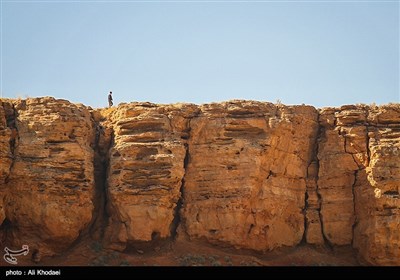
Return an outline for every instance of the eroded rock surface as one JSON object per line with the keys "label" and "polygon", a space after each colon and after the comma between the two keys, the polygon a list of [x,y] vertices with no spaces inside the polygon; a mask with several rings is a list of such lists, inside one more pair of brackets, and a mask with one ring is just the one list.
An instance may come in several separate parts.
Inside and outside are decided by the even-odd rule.
{"label": "eroded rock surface", "polygon": [[400,265],[400,219],[399,215],[400,199],[399,195],[400,159],[400,109],[397,105],[376,107],[347,105],[340,108],[329,108],[322,110],[320,114],[321,136],[319,140],[319,170],[318,189],[322,199],[321,214],[324,236],[332,245],[350,245],[359,250],[361,259],[365,260],[369,263],[387,265]]}
{"label": "eroded rock surface", "polygon": [[160,105],[148,103],[121,104],[117,107],[96,110],[47,97],[22,100],[0,100],[0,235],[2,243],[17,246],[28,244],[37,257],[51,255],[65,251],[83,234],[94,234],[96,240],[118,250],[155,240],[181,238],[262,251],[268,251],[282,246],[294,247],[304,242],[321,246],[352,246],[365,264],[400,265],[400,199],[399,194],[400,170],[400,108],[398,104],[379,106],[352,105],[318,110],[310,106],[287,106],[261,102],[239,100],[201,105],[185,104]]}
{"label": "eroded rock surface", "polygon": [[185,173],[184,164],[187,151],[187,143],[190,118],[199,110],[193,105],[160,106],[148,103],[134,103],[120,106],[111,116],[114,133],[114,143],[109,153],[110,160],[108,175],[108,208],[110,215],[110,227],[107,235],[116,247],[125,248],[127,244],[137,241],[149,241],[154,239],[171,237],[176,229],[174,222],[181,193],[182,180]]}
{"label": "eroded rock surface", "polygon": [[[8,124],[9,128],[5,135],[9,135],[15,126],[16,137],[10,139],[10,148],[14,151],[6,150],[9,155],[4,160],[2,156],[2,163],[9,165],[8,160],[12,158],[10,172],[7,176],[7,180],[2,182],[1,191],[5,218],[3,229],[6,233],[8,241],[16,247],[27,243],[32,251],[39,250],[44,255],[50,255],[68,248],[78,237],[80,233],[91,221],[93,205],[92,198],[94,193],[93,180],[93,150],[91,146],[94,135],[89,111],[83,106],[74,105],[67,101],[50,98],[35,98],[14,102],[15,119],[9,119]],[[4,117],[0,119],[4,132]],[[8,146],[2,142],[2,147]]]}
{"label": "eroded rock surface", "polygon": [[204,238],[212,243],[228,243],[238,247],[259,250],[270,250],[282,246],[294,246],[300,243],[304,234],[304,217],[307,169],[312,159],[312,151],[318,126],[317,119],[318,114],[314,108],[306,106],[276,106],[270,103],[248,102],[228,102],[201,106],[201,114],[191,121],[191,131],[189,141],[189,162],[186,172],[184,190],[184,201],[182,214],[186,231],[191,238]]}
{"label": "eroded rock surface", "polygon": [[[11,150],[13,130],[9,126],[11,125],[11,121],[10,112],[13,116],[13,110],[10,103],[6,102],[0,102],[0,225],[3,224],[6,217],[5,215],[4,194],[4,184],[8,179],[10,172],[12,161],[13,155]],[[1,239],[3,239],[3,231],[0,234]]]}
{"label": "eroded rock surface", "polygon": [[358,222],[356,225],[354,233],[354,247],[358,249],[362,257],[370,263],[374,264],[389,265],[400,265],[400,198],[399,194],[400,188],[400,110],[399,106],[384,106],[371,108],[368,115],[368,125],[367,130],[369,163],[364,172],[357,173],[356,198],[355,208]]}

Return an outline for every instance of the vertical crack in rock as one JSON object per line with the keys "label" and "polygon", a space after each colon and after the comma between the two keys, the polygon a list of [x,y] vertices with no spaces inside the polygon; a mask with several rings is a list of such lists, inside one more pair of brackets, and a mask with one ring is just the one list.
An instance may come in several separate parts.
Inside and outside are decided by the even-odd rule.
{"label": "vertical crack in rock", "polygon": [[9,139],[10,150],[10,154],[9,156],[11,160],[9,171],[5,179],[5,183],[7,184],[11,175],[13,167],[14,167],[15,159],[15,152],[19,135],[18,136],[17,119],[17,112],[13,104],[7,103],[5,107],[4,106],[7,127],[11,130],[10,141]]}
{"label": "vertical crack in rock", "polygon": [[171,225],[171,237],[174,241],[177,237],[178,232],[177,231],[180,224],[182,220],[181,215],[181,211],[183,204],[184,197],[185,181],[185,177],[190,157],[188,143],[184,144],[186,150],[186,154],[185,154],[183,166],[184,170],[184,174],[182,177],[180,189],[180,196],[177,202],[176,206],[174,210],[174,218]]}
{"label": "vertical crack in rock", "polygon": [[354,182],[352,185],[353,204],[354,218],[354,219],[352,227],[352,240],[351,244],[353,247],[354,241],[354,237],[355,229],[357,225],[356,207],[356,200],[355,187],[357,183],[357,178],[359,170],[355,170],[357,171],[354,171]]}
{"label": "vertical crack in rock", "polygon": [[[356,220],[355,197],[355,193],[354,188],[357,180],[357,176],[358,170],[354,170],[354,180],[352,185],[351,186],[351,192],[352,196],[351,199],[353,207],[353,219],[351,227],[351,240],[350,244],[352,245],[354,241],[354,231],[356,224]],[[339,129],[338,132],[341,137],[343,137],[344,141],[343,142],[344,148],[343,148],[345,153],[350,154],[356,166],[360,167],[353,154],[347,148],[349,144],[348,136],[345,131],[343,133],[341,129]]]}
{"label": "vertical crack in rock", "polygon": [[321,197],[318,191],[318,177],[319,169],[318,150],[319,138],[321,137],[321,133],[322,127],[319,122],[319,112],[317,112],[316,121],[316,125],[313,131],[312,137],[310,139],[310,153],[306,176],[306,187],[305,202],[304,217],[305,229],[303,238],[303,242],[311,244],[316,244],[320,245],[324,243],[320,214],[321,202]]}
{"label": "vertical crack in rock", "polygon": [[[319,222],[320,220],[322,238],[324,242],[322,242],[332,248],[332,244],[331,243],[327,237],[324,228],[324,222],[321,211],[322,209],[323,198],[321,194],[319,183],[320,177],[320,157],[319,159],[320,151],[320,146],[322,142],[325,137],[325,128],[321,123],[321,118],[320,120],[321,115],[319,111],[318,114],[318,123],[319,127],[317,136],[316,141],[316,161],[317,167],[316,188],[316,192],[318,199],[318,209],[317,207]],[[336,118],[334,122],[336,125]]]}
{"label": "vertical crack in rock", "polygon": [[89,233],[96,239],[103,239],[105,230],[108,220],[108,216],[106,208],[107,202],[107,186],[108,178],[109,152],[113,138],[113,133],[112,128],[105,127],[100,116],[94,113],[96,112],[91,112],[92,120],[95,129],[95,137],[93,145],[94,153],[94,163],[93,161],[94,170],[95,192],[93,202],[94,205],[92,222],[90,226]]}
{"label": "vertical crack in rock", "polygon": [[171,224],[171,231],[170,235],[172,240],[176,240],[178,236],[178,228],[181,224],[183,219],[181,211],[184,203],[185,189],[185,183],[188,165],[190,160],[189,144],[189,140],[191,137],[191,122],[193,118],[198,114],[196,113],[189,116],[186,124],[186,128],[181,136],[181,140],[183,141],[185,149],[185,155],[183,161],[183,167],[184,173],[182,177],[179,192],[179,198],[174,209],[174,216],[173,220]]}
{"label": "vertical crack in rock", "polygon": [[[307,237],[308,224],[307,211],[309,207],[308,200],[308,191],[306,188],[304,203],[304,208],[302,212],[303,212],[304,218],[304,230],[302,239],[300,243],[302,244],[306,243]],[[249,231],[250,233],[250,230]]]}
{"label": "vertical crack in rock", "polygon": [[[3,182],[0,181],[0,185],[1,183],[7,184],[11,178],[15,162],[16,157],[15,152],[19,137],[17,125],[17,112],[13,103],[3,103],[1,106],[3,107],[5,120],[5,125],[9,132],[5,134],[9,136],[8,143],[6,143],[10,146],[4,150],[6,153],[5,158],[6,158],[5,162],[9,162],[8,170],[4,170],[2,167],[2,171],[5,172],[5,176]],[[0,208],[1,212],[0,217],[0,240],[2,244],[12,241],[10,238],[10,232],[12,232],[13,224],[6,215],[5,202],[6,201],[0,201]],[[2,194],[2,200],[3,200],[4,194]],[[4,140],[7,141],[7,136]]]}
{"label": "vertical crack in rock", "polygon": [[369,146],[370,142],[369,129],[368,130],[369,125],[367,125],[366,128],[366,147],[367,161],[366,166],[370,166],[369,165],[371,158],[371,152]]}

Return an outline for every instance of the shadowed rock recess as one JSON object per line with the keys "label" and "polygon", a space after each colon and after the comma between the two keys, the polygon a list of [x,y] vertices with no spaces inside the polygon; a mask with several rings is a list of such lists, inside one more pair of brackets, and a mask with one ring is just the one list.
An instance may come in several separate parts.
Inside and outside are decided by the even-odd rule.
{"label": "shadowed rock recess", "polygon": [[362,262],[377,265],[400,265],[400,104],[378,106],[356,105],[319,109],[309,106],[287,106],[261,102],[238,100],[200,105],[188,104],[161,105],[137,102],[106,109],[96,109],[49,97],[20,100],[0,99],[0,236],[2,244],[13,246],[29,245],[32,252],[50,256],[65,252],[85,236],[91,236],[112,249],[123,250],[135,244],[150,244],[157,240],[195,240],[212,244],[266,252],[282,247],[296,247],[306,243],[321,246],[352,246]]}

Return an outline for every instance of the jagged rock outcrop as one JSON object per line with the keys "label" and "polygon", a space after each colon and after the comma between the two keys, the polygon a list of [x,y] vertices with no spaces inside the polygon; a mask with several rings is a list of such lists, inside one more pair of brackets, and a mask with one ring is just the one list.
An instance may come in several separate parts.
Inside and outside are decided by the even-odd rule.
{"label": "jagged rock outcrop", "polygon": [[213,243],[225,242],[239,247],[260,250],[270,250],[282,246],[294,246],[300,243],[304,234],[304,216],[307,168],[312,159],[312,146],[316,139],[318,113],[314,108],[309,106],[276,106],[270,103],[248,102],[229,102],[200,106],[201,114],[191,121],[191,131],[189,141],[189,162],[186,170],[184,190],[184,199],[182,215],[184,222],[183,226],[191,238],[204,238]]}
{"label": "jagged rock outcrop", "polygon": [[[6,149],[8,155],[2,158],[2,164],[10,165],[10,173],[6,174],[7,178],[1,185],[1,200],[4,204],[3,209],[5,217],[2,228],[6,233],[7,241],[16,246],[28,243],[32,252],[40,251],[41,255],[49,255],[66,249],[76,240],[80,233],[91,222],[93,205],[92,198],[94,194],[93,150],[91,146],[94,138],[91,116],[86,107],[72,104],[67,101],[50,98],[35,98],[13,102],[15,120],[10,117],[7,121],[9,128],[5,135],[10,135],[9,144],[12,151]],[[2,147],[7,147],[6,142],[2,140]],[[14,128],[16,133],[15,138],[11,135]],[[4,117],[2,117],[2,127],[4,132]],[[7,102],[2,108],[10,108]],[[5,168],[1,167],[2,173]]]}
{"label": "jagged rock outcrop", "polygon": [[185,104],[159,105],[148,103],[131,103],[112,108],[94,110],[62,100],[47,97],[22,100],[2,100],[0,105],[0,236],[2,243],[18,246],[28,243],[33,253],[39,251],[42,256],[64,252],[82,233],[91,234],[112,248],[121,250],[137,243],[169,238],[181,238],[262,251],[266,251],[283,246],[293,247],[305,242],[318,245],[351,246],[357,251],[361,260],[369,264],[400,265],[400,199],[399,194],[400,170],[400,104],[380,106],[351,105],[317,110],[310,106],[287,106],[261,102],[239,100],[201,105]]}

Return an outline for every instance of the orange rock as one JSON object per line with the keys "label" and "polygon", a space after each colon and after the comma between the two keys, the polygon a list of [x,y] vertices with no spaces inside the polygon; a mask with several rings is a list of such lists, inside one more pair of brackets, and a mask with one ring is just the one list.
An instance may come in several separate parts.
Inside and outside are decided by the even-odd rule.
{"label": "orange rock", "polygon": [[175,233],[174,219],[177,215],[177,203],[181,196],[180,188],[185,171],[184,166],[186,151],[187,133],[189,129],[189,120],[198,110],[196,106],[188,104],[180,104],[163,106],[147,103],[132,103],[120,106],[110,117],[113,121],[114,143],[110,150],[110,158],[108,178],[108,195],[110,219],[107,235],[112,247],[122,249],[131,242],[140,241],[148,241],[158,238],[167,238]]}
{"label": "orange rock", "polygon": [[43,255],[51,255],[66,249],[76,240],[80,233],[91,221],[93,208],[92,199],[94,193],[93,176],[93,150],[91,146],[93,139],[93,130],[89,112],[85,107],[81,107],[62,100],[56,100],[52,98],[36,98],[20,101],[15,101],[17,141],[14,148],[14,158],[8,180],[2,187],[3,199],[6,206],[3,211],[10,225],[6,236],[13,245],[27,244],[32,248],[38,248]]}
{"label": "orange rock", "polygon": [[352,245],[364,263],[379,265],[400,265],[400,198],[399,193],[400,171],[400,106],[396,104],[370,107],[365,105],[346,105],[339,108],[324,108],[318,111],[310,106],[287,106],[261,102],[237,100],[200,105],[186,104],[160,105],[145,102],[124,104],[111,108],[93,110],[82,105],[47,97],[22,100],[0,100],[0,239],[7,244],[18,246],[26,244],[40,257],[63,252],[81,235],[96,232],[95,238],[100,240],[102,233],[110,248],[122,250],[128,246],[157,239],[176,238],[195,239],[242,248],[266,251],[285,246],[295,247],[304,241],[310,244],[322,245],[326,242],[333,246]]}
{"label": "orange rock", "polygon": [[399,194],[400,170],[400,107],[395,105],[380,106],[382,107],[371,108],[368,117],[369,124],[368,129],[369,144],[368,148],[370,161],[368,166],[357,176],[356,193],[356,201],[355,206],[358,222],[354,231],[354,247],[358,249],[361,257],[369,263],[383,265],[400,265],[400,198]]}
{"label": "orange rock", "polygon": [[295,246],[302,240],[304,233],[304,215],[307,168],[311,161],[312,145],[310,139],[315,138],[317,127],[317,113],[314,108],[305,106],[277,107],[270,103],[243,101],[236,101],[200,106],[201,114],[190,121],[191,131],[189,141],[189,160],[185,177],[183,211],[184,229],[191,238],[204,238],[213,243],[229,243],[236,247],[260,250],[270,250],[282,246]]}

